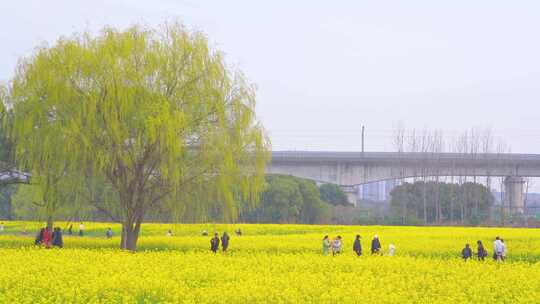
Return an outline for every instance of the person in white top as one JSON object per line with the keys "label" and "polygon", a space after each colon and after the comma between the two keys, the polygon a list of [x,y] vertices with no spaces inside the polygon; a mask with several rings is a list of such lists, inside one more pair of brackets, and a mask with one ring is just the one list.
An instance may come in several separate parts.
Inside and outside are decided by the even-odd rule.
{"label": "person in white top", "polygon": [[333,255],[336,255],[341,253],[342,249],[342,240],[341,236],[337,236],[333,241],[332,246],[332,251]]}
{"label": "person in white top", "polygon": [[497,236],[495,241],[494,242],[494,258],[496,261],[500,261],[503,259],[504,245],[501,241],[499,237],[500,236]]}
{"label": "person in white top", "polygon": [[79,226],[79,236],[83,236],[84,234],[84,226],[82,222],[81,222]]}
{"label": "person in white top", "polygon": [[0,232],[4,231],[4,224],[2,221],[0,224]]}
{"label": "person in white top", "polygon": [[392,244],[389,245],[389,250],[388,255],[390,256],[394,256],[395,252],[395,246]]}

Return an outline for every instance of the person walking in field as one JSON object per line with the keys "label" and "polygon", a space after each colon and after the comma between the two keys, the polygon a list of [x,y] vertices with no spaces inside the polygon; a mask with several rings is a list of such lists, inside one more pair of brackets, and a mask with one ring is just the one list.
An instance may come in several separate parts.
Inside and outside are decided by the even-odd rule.
{"label": "person walking in field", "polygon": [[43,233],[43,243],[45,246],[45,248],[50,248],[51,246],[52,234],[49,228],[47,227],[46,227]]}
{"label": "person walking in field", "polygon": [[506,244],[505,244],[503,239],[502,238],[500,239],[502,246],[501,260],[504,261],[506,259],[507,249]]}
{"label": "person walking in field", "polygon": [[470,244],[466,244],[464,249],[462,251],[462,258],[466,261],[471,258],[472,258],[472,251],[469,245]]}
{"label": "person walking in field", "polygon": [[224,232],[221,238],[222,249],[224,253],[228,249],[229,241],[230,238],[226,231]]}
{"label": "person walking in field", "polygon": [[504,244],[501,241],[499,237],[500,236],[497,236],[494,242],[494,253],[493,258],[497,261],[502,261],[503,257]]}
{"label": "person walking in field", "polygon": [[381,246],[380,239],[379,241],[378,235],[375,235],[371,243],[371,253],[374,254],[380,254]]}
{"label": "person walking in field", "polygon": [[68,235],[73,235],[73,231],[72,228],[73,230],[73,226],[71,223],[68,229]]}
{"label": "person walking in field", "polygon": [[341,236],[338,235],[333,241],[332,246],[332,251],[334,256],[340,254],[342,249],[342,240]]}
{"label": "person walking in field", "polygon": [[478,260],[484,261],[485,258],[488,254],[481,241],[479,239],[477,242],[477,256]]}
{"label": "person walking in field", "polygon": [[328,235],[324,235],[322,243],[323,255],[327,255],[329,254],[330,246],[331,245],[330,242]]}
{"label": "person walking in field", "polygon": [[79,236],[81,236],[81,238],[84,234],[84,224],[81,222],[79,226]]}
{"label": "person walking in field", "polygon": [[219,249],[219,245],[220,241],[218,235],[218,233],[215,233],[213,238],[212,238],[210,242],[211,246],[211,251],[214,251],[212,252],[217,253],[218,249]]}
{"label": "person walking in field", "polygon": [[353,251],[358,255],[356,256],[361,256],[362,254],[362,249],[360,239],[361,238],[360,235],[356,235],[355,242],[354,240],[353,247]]}
{"label": "person walking in field", "polygon": [[1,222],[0,225],[0,232],[3,232],[5,230],[4,223],[5,222]]}
{"label": "person walking in field", "polygon": [[109,227],[106,232],[106,236],[108,239],[112,238],[113,234],[113,232],[111,228]]}
{"label": "person walking in field", "polygon": [[52,246],[58,247],[61,248],[63,247],[63,240],[61,228],[57,227],[55,228],[54,229],[52,235]]}
{"label": "person walking in field", "polygon": [[389,250],[388,255],[390,256],[394,256],[395,254],[395,248],[394,244],[390,244],[389,246]]}

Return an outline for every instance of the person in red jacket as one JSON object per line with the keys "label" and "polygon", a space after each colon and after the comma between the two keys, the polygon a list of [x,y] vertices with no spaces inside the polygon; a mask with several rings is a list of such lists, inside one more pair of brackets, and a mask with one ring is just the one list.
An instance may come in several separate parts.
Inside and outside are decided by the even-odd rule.
{"label": "person in red jacket", "polygon": [[46,248],[50,248],[51,246],[52,235],[50,229],[48,227],[44,229],[43,236],[43,244],[44,244]]}

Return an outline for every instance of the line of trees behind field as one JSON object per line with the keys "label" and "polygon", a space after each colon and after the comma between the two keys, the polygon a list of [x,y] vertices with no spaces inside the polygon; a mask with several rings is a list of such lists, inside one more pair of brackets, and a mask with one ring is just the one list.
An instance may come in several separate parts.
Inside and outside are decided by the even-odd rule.
{"label": "line of trees behind field", "polygon": [[[459,223],[476,225],[489,219],[490,215],[490,209],[495,199],[487,187],[481,184],[469,182],[461,184],[449,183],[443,183],[417,181],[413,183],[404,183],[394,188],[391,193],[390,209],[394,219],[402,219],[401,224],[422,223],[422,219],[426,218],[428,223]],[[423,204],[427,201],[427,205]]]}
{"label": "line of trees behind field", "polygon": [[[255,223],[288,223],[321,224],[332,222],[333,207],[337,205],[347,206],[349,203],[345,194],[339,186],[331,184],[318,185],[312,181],[291,176],[277,175],[266,175],[264,190],[261,194],[261,202],[253,207],[241,210],[239,221]],[[5,218],[26,220],[47,219],[47,214],[41,206],[39,187],[25,185],[17,187],[13,185],[9,193],[0,194],[0,218]],[[67,208],[71,204],[59,203],[66,208],[58,209],[55,215],[55,219],[68,221],[79,220],[90,220],[105,221],[109,220],[106,214],[95,208],[90,207],[84,208]],[[145,220],[159,222],[168,222],[180,220],[182,222],[198,222],[202,220],[192,212],[186,212],[178,218],[171,212],[156,208],[147,214]],[[208,211],[208,216],[204,221],[221,221],[222,210],[215,208]],[[105,201],[109,204],[116,199],[113,195],[107,194],[107,189],[98,186],[101,190],[97,199]]]}
{"label": "line of trees behind field", "polygon": [[255,209],[244,212],[241,217],[243,221],[256,223],[304,223],[308,224],[327,223],[331,223],[332,213],[332,207],[336,205],[348,205],[349,203],[345,194],[339,186],[331,184],[324,184],[319,187],[312,181],[291,176],[275,175],[268,175],[266,178],[266,185],[265,190],[262,194],[262,199],[260,205]]}
{"label": "line of trees behind field", "polygon": [[[489,167],[487,176],[478,175],[473,171],[470,176],[464,176],[463,172],[455,171],[446,176],[441,176],[441,169],[437,155],[444,152],[459,153],[474,159],[480,154],[487,153],[501,154],[510,153],[511,149],[504,141],[494,136],[489,128],[483,129],[473,128],[456,135],[446,136],[439,130],[408,130],[401,124],[394,130],[394,148],[398,153],[417,152],[423,153],[425,159],[419,161],[418,170],[411,182],[414,185],[407,184],[395,193],[400,197],[391,197],[394,204],[401,204],[401,208],[393,208],[394,214],[400,213],[401,223],[407,223],[412,214],[423,224],[450,222],[464,224],[474,218],[473,223],[486,217],[482,202],[486,193],[491,193],[494,187],[501,188],[501,196],[499,200],[504,203],[499,218],[504,218],[504,212],[509,212],[504,195],[503,178],[490,176]],[[448,217],[445,217],[445,207],[438,195],[447,190],[454,193],[456,204],[458,199],[464,200],[462,210],[446,211]],[[420,196],[412,205],[407,203],[408,199],[399,192],[405,189],[412,191],[408,196]],[[529,187],[529,181],[526,180],[525,192]],[[402,182],[411,180],[401,177]],[[437,193],[434,197],[429,194],[433,192]],[[413,206],[411,211],[409,205]],[[396,166],[400,166],[399,162]]]}

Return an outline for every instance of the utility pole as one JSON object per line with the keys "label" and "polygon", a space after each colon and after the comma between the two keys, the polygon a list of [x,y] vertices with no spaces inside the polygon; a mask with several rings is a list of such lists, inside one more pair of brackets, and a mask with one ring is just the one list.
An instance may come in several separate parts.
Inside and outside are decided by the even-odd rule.
{"label": "utility pole", "polygon": [[364,149],[365,133],[365,129],[364,125],[362,125],[361,136],[361,152],[364,153]]}

